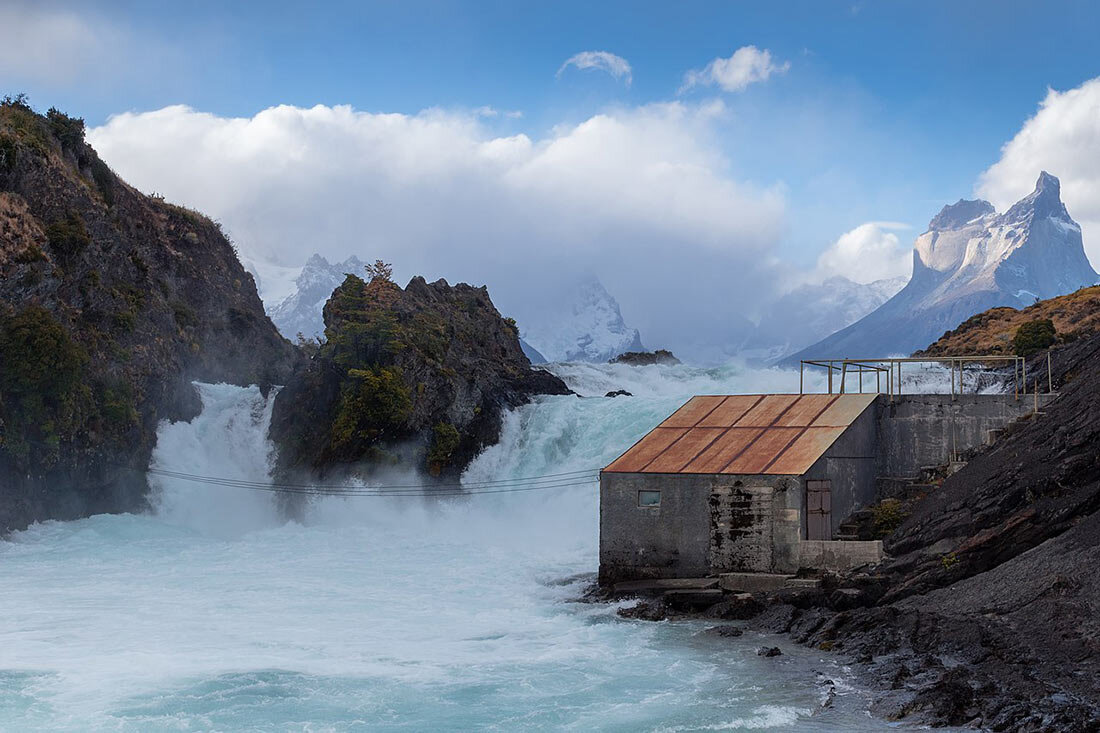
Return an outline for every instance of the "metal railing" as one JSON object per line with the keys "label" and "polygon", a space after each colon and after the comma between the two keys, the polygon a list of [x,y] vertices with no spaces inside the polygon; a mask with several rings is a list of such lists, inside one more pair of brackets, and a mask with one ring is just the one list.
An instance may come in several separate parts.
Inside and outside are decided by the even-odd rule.
{"label": "metal railing", "polygon": [[[834,375],[839,372],[838,394],[852,393],[847,380],[855,380],[858,393],[864,393],[864,374],[873,374],[875,378],[875,393],[883,393],[883,380],[887,383],[885,393],[893,397],[901,394],[903,364],[914,363],[946,364],[951,369],[951,394],[953,399],[963,392],[963,378],[965,366],[969,364],[984,364],[992,362],[1013,362],[1014,374],[1014,394],[1016,398],[1027,393],[1027,363],[1024,357],[1012,355],[975,355],[971,356],[931,357],[905,357],[865,359],[800,360],[800,394],[804,394],[805,370],[807,366],[824,368],[828,370],[827,380],[828,394],[834,394]],[[1053,392],[1050,365],[1050,352],[1047,356],[1047,370],[1048,392]],[[1033,391],[1038,392],[1037,378]]]}

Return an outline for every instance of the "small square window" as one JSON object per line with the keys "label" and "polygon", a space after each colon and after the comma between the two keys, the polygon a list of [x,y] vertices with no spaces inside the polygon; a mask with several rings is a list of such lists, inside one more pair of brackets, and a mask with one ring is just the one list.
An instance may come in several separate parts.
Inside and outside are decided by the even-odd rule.
{"label": "small square window", "polygon": [[661,498],[661,491],[644,490],[638,491],[638,507],[656,507],[660,506]]}

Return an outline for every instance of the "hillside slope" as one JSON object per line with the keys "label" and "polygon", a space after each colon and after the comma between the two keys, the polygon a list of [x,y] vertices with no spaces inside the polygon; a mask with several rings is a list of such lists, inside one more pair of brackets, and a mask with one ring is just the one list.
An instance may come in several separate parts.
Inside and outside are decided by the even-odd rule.
{"label": "hillside slope", "polygon": [[200,408],[191,381],[271,384],[286,380],[299,356],[265,316],[252,277],[244,271],[220,226],[198,213],[141,194],[114,175],[83,140],[84,122],[53,110],[46,115],[35,114],[20,98],[0,103],[0,532],[39,520],[73,518],[98,513],[141,509],[148,487],[144,476],[160,419],[186,419]]}
{"label": "hillside slope", "polygon": [[1044,300],[1022,309],[1007,307],[994,308],[971,317],[926,348],[915,353],[916,356],[941,356],[1013,353],[1012,340],[1018,328],[1025,323],[1037,320],[1050,319],[1062,341],[1072,340],[1100,333],[1100,285],[1081,289],[1069,294]]}

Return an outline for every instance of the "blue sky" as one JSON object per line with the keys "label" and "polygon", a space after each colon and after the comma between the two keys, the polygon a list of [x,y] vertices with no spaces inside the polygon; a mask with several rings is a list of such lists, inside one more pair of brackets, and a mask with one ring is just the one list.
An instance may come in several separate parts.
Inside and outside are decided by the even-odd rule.
{"label": "blue sky", "polygon": [[[37,106],[55,105],[100,127],[118,113],[146,113],[179,104],[219,119],[250,118],[275,105],[349,105],[360,112],[420,115],[431,109],[478,118],[478,140],[524,135],[537,147],[599,115],[632,120],[652,105],[675,103],[689,116],[712,105],[722,109],[702,124],[676,129],[672,163],[705,167],[718,184],[752,189],[742,206],[767,208],[775,195],[782,210],[765,227],[768,246],[742,246],[744,255],[807,270],[837,238],[868,222],[890,222],[911,228],[887,227],[904,251],[943,204],[971,194],[1052,90],[1073,90],[1100,74],[1094,34],[1100,26],[1100,4],[1089,2],[819,2],[545,3],[503,2],[250,3],[187,2],[18,3],[0,10],[17,40],[0,53],[0,88],[27,92]],[[156,188],[208,210],[220,205],[175,182],[171,171],[133,162],[160,156],[133,126],[111,137],[109,126],[97,139],[109,163],[142,188]],[[776,72],[739,90],[704,84],[682,91],[685,75],[748,46],[769,54]],[[630,82],[595,69],[560,68],[567,59],[583,51],[607,51],[630,63]],[[985,187],[1006,197],[1021,195],[1047,159],[1040,153],[1017,166],[1013,181]],[[235,208],[214,212],[249,239],[255,214]],[[1075,204],[1067,191],[1071,214],[1092,216],[1091,200]],[[271,257],[287,265],[298,255],[276,248]],[[333,257],[354,248],[350,242],[326,252]],[[475,114],[480,107],[499,111],[493,118]],[[696,138],[700,147],[677,157]],[[410,257],[411,268],[431,259]]]}

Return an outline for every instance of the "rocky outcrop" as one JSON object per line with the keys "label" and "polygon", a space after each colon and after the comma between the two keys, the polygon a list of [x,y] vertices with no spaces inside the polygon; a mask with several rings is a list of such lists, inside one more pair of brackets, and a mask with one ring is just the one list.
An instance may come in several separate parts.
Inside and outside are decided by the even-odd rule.
{"label": "rocky outcrop", "polygon": [[515,323],[500,316],[484,288],[413,278],[403,290],[378,270],[369,282],[349,274],[324,307],[326,340],[307,368],[288,383],[276,398],[271,431],[277,446],[279,470],[315,475],[364,472],[397,465],[417,467],[430,476],[457,476],[484,447],[499,441],[503,410],[526,403],[537,394],[569,394],[564,382],[547,372],[532,369],[520,346]]}
{"label": "rocky outcrop", "polygon": [[610,359],[609,363],[616,364],[624,364],[632,366],[669,365],[674,365],[682,363],[671,351],[660,349],[654,351],[626,352]]}
{"label": "rocky outcrop", "polygon": [[159,420],[188,418],[200,408],[191,380],[245,384],[283,382],[299,356],[264,315],[252,277],[245,272],[218,224],[195,212],[140,193],[115,176],[83,139],[83,122],[51,109],[46,116],[35,114],[20,98],[0,103],[0,531],[22,527],[35,520],[76,518],[93,513],[141,509],[148,487],[144,477]]}
{"label": "rocky outcrop", "polygon": [[930,222],[929,230],[915,240],[913,276],[900,292],[866,317],[790,357],[784,362],[796,365],[800,359],[867,357],[908,354],[928,344],[976,313],[999,306],[1021,307],[1096,284],[1099,279],[1084,253],[1080,226],[1074,222],[1061,201],[1059,180],[1043,171],[1038,178],[1034,192],[999,215],[987,201],[962,201],[946,207]]}

